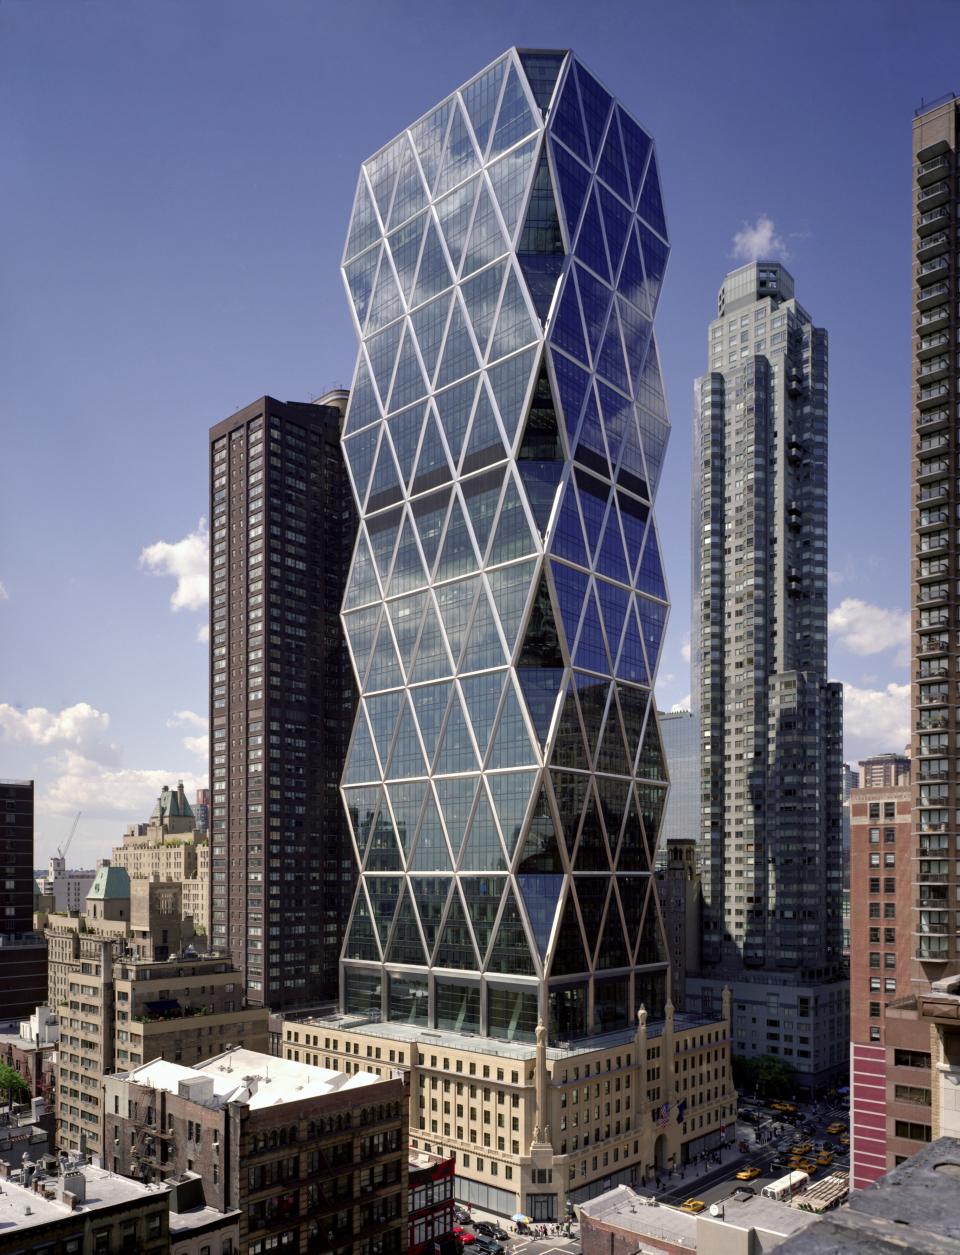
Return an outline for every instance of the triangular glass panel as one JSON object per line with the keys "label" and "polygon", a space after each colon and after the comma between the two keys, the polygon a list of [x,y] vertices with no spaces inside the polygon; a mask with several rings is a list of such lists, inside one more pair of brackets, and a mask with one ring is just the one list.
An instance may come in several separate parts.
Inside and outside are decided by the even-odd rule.
{"label": "triangular glass panel", "polygon": [[[629,399],[598,381],[597,388],[611,462],[615,463],[619,457],[625,433],[633,421],[633,405]],[[611,326],[614,325],[615,315],[611,315]]]}
{"label": "triangular glass panel", "polygon": [[508,645],[508,652],[512,653],[529,592],[534,563],[530,561],[488,572],[488,578],[497,616]]}
{"label": "triangular glass panel", "polygon": [[427,393],[428,389],[419,361],[412,329],[408,326],[400,349],[393,386],[387,408],[391,411],[405,407]]}
{"label": "triangular glass panel", "polygon": [[660,783],[667,783],[667,776],[659,730],[654,714],[651,710],[645,731],[636,769],[637,778]]}
{"label": "triangular glass panel", "polygon": [[459,273],[466,238],[481,181],[480,176],[476,176],[436,203],[436,209],[441,229],[455,273]]}
{"label": "triangular glass panel", "polygon": [[596,587],[611,659],[617,657],[624,624],[629,610],[629,595],[626,590],[603,579],[596,579]]}
{"label": "triangular glass panel", "polygon": [[[632,762],[628,757],[620,715],[615,698],[611,698],[596,760],[596,771],[628,775],[632,773]],[[598,782],[605,777],[598,777]],[[611,843],[615,847],[613,839]]]}
{"label": "triangular glass panel", "polygon": [[507,230],[509,238],[513,240],[528,185],[532,162],[539,140],[538,136],[534,138],[489,167],[488,172]]}
{"label": "triangular glass panel", "polygon": [[395,918],[392,936],[384,961],[405,964],[425,965],[427,961],[414,910],[408,891],[404,890]]}
{"label": "triangular glass panel", "polygon": [[345,611],[379,599],[381,594],[372,558],[365,535],[361,530],[359,535],[345,594],[344,603]]}
{"label": "triangular glass panel", "polygon": [[476,611],[469,633],[460,666],[461,671],[466,672],[492,667],[501,667],[506,660],[496,622],[485,590],[481,587]]}
{"label": "triangular glass panel", "polygon": [[382,514],[375,518],[368,520],[367,526],[371,547],[381,584],[385,587],[397,541],[398,533],[403,515],[402,509],[398,508]]}
{"label": "triangular glass panel", "polygon": [[380,952],[376,941],[371,914],[363,885],[358,885],[354,902],[353,915],[347,933],[344,949],[344,957],[350,959],[380,961]]}
{"label": "triangular glass panel", "polygon": [[590,764],[594,760],[598,746],[604,714],[608,703],[609,683],[605,680],[599,681],[594,677],[575,672],[574,677],[586,735]]}
{"label": "triangular glass panel", "polygon": [[[612,852],[617,850],[620,834],[630,795],[630,781],[625,779],[615,779],[610,776],[597,775],[595,779],[601,815],[607,834],[609,846]],[[611,706],[611,713],[616,711],[615,701]]]}
{"label": "triangular glass panel", "polygon": [[487,764],[489,770],[525,766],[536,762],[536,758],[521,707],[512,686],[508,684],[504,704],[497,729],[494,734]]}
{"label": "triangular glass panel", "polygon": [[638,575],[638,589],[643,592],[666,601],[667,597],[656,533],[652,526],[649,531]]}
{"label": "triangular glass panel", "polygon": [[448,134],[446,148],[437,183],[435,194],[439,195],[451,189],[462,182],[478,169],[478,160],[469,124],[460,105],[456,103]]}
{"label": "triangular glass panel", "polygon": [[441,626],[432,602],[428,598],[423,626],[416,652],[411,678],[413,682],[430,681],[451,674],[452,665],[448,655]]}
{"label": "triangular glass panel", "polygon": [[581,64],[576,62],[576,72],[582,101],[587,133],[595,163],[600,154],[607,122],[613,102],[611,97]]}
{"label": "triangular glass panel", "polygon": [[436,594],[444,627],[454,661],[455,667],[460,657],[464,638],[479,584],[479,579],[475,577],[436,588]]}
{"label": "triangular glass panel", "polygon": [[546,744],[564,673],[560,667],[536,667],[518,666],[517,674],[532,721],[542,748]]}
{"label": "triangular glass panel", "polygon": [[401,136],[366,163],[365,167],[381,220],[387,222],[401,162],[406,144],[405,137]]}
{"label": "triangular glass panel", "polygon": [[[564,564],[553,562],[551,568],[560,616],[565,636],[568,656],[572,656],[577,632],[588,587],[588,577],[578,570]],[[568,487],[564,508],[566,511],[568,502],[575,513],[576,507],[572,487]],[[579,528],[579,516],[575,524]]]}
{"label": "triangular glass panel", "polygon": [[426,939],[428,956],[432,955],[442,916],[449,895],[451,880],[448,876],[416,876],[409,879],[424,935]]}
{"label": "triangular glass panel", "polygon": [[649,674],[652,680],[656,673],[659,659],[659,655],[666,619],[667,607],[642,595],[636,598],[638,615],[642,632]]}
{"label": "triangular glass panel", "polygon": [[361,610],[344,614],[344,628],[349,650],[358,678],[358,684],[362,688],[374,641],[379,614],[378,607],[374,605]]}
{"label": "triangular glass panel", "polygon": [[464,382],[435,395],[434,400],[441,425],[455,466],[459,463],[464,438],[480,381],[479,377]]}
{"label": "triangular glass panel", "polygon": [[647,474],[640,445],[640,439],[636,419],[636,413],[632,412],[627,421],[617,478],[618,484],[645,498],[649,498],[649,490],[647,484]]}
{"label": "triangular glass panel", "polygon": [[[603,912],[608,890],[609,876],[597,875],[578,875],[573,878],[586,937],[594,944],[599,935]],[[588,948],[592,951],[592,945]]]}
{"label": "triangular glass panel", "polygon": [[478,803],[471,820],[468,833],[465,840],[459,867],[461,871],[507,871],[507,866],[494,818],[485,790],[481,786]]}
{"label": "triangular glass panel", "polygon": [[484,357],[488,346],[504,275],[504,263],[500,263],[486,269],[462,283],[461,290],[465,304],[482,357]]}
{"label": "triangular glass panel", "polygon": [[639,797],[641,816],[651,857],[655,855],[659,839],[663,810],[668,790],[661,786],[649,784],[647,785],[638,785],[637,792]]}
{"label": "triangular glass panel", "polygon": [[380,419],[381,415],[369,370],[364,356],[361,352],[358,356],[356,375],[350,395],[344,429],[344,437],[365,427],[370,423]]}
{"label": "triangular glass panel", "polygon": [[638,221],[637,228],[643,258],[646,281],[645,289],[646,295],[644,306],[652,316],[656,306],[666,266],[668,254],[667,246],[642,223]]}
{"label": "triangular glass panel", "polygon": [[488,368],[487,378],[510,444],[513,442],[523,411],[524,403],[536,355],[536,349],[532,348]]}
{"label": "triangular glass panel", "polygon": [[[432,571],[442,536],[442,532],[450,496],[449,489],[443,489],[420,498],[413,502],[412,509],[418,538],[423,549],[428,571]],[[398,550],[397,567],[400,563],[400,550]],[[402,591],[391,587],[391,592]]]}
{"label": "triangular glass panel", "polygon": [[621,129],[633,200],[635,202],[639,197],[643,178],[652,142],[650,138],[628,114],[619,110]]}
{"label": "triangular glass panel", "polygon": [[609,675],[611,670],[602,635],[599,615],[592,591],[587,598],[583,621],[574,660],[575,666]]}
{"label": "triangular glass panel", "polygon": [[428,224],[411,305],[416,306],[437,295],[451,284],[452,280],[447,261],[444,255],[438,229],[432,218],[428,218]]}
{"label": "triangular glass panel", "polygon": [[559,99],[553,108],[550,126],[552,133],[586,163],[590,165],[590,155],[583,123],[579,94],[574,71],[571,63]]}
{"label": "triangular glass panel", "polygon": [[372,371],[381,403],[385,405],[385,400],[388,393],[401,335],[404,326],[403,321],[398,321],[366,342],[367,351],[370,357]]}
{"label": "triangular glass panel", "polygon": [[627,949],[617,896],[611,884],[606,916],[600,941],[596,954],[596,970],[606,970],[630,966],[631,959]]}
{"label": "triangular glass panel", "polygon": [[576,257],[595,272],[605,283],[609,283],[611,278],[597,201],[596,190],[588,198],[575,250]]}
{"label": "triangular glass panel", "polygon": [[364,878],[381,946],[385,951],[391,925],[399,899],[403,883],[402,878],[398,876],[372,876]]}
{"label": "triangular glass panel", "polygon": [[650,683],[643,652],[640,628],[632,608],[626,622],[622,641],[620,657],[617,663],[616,672],[618,678],[632,682],[646,685]]}
{"label": "triangular glass panel", "polygon": [[641,931],[636,960],[638,966],[651,963],[666,962],[668,957],[663,928],[657,903],[657,892],[656,887],[652,882],[648,889],[647,904]]}
{"label": "triangular glass panel", "polygon": [[631,953],[634,951],[639,933],[649,880],[648,876],[641,874],[617,874],[616,883],[623,911]]}
{"label": "triangular glass panel", "polygon": [[427,196],[412,149],[407,141],[405,141],[393,204],[391,209],[389,222],[391,226],[399,225],[426,206]]}
{"label": "triangular glass panel", "polygon": [[541,537],[546,536],[556,497],[557,489],[563,470],[563,461],[536,462],[523,460],[518,462],[518,470],[536,525]]}
{"label": "triangular glass panel", "polygon": [[366,496],[380,429],[376,426],[371,426],[354,436],[346,438],[343,443],[344,455],[353,484],[355,494],[362,511]]}
{"label": "triangular glass panel", "polygon": [[348,240],[345,252],[345,260],[355,256],[375,242],[381,234],[364,174],[361,172],[357,187],[351,219]]}
{"label": "triangular glass panel", "polygon": [[463,894],[469,918],[481,957],[485,954],[491,937],[506,880],[503,876],[471,876],[459,877],[459,884]]}
{"label": "triangular glass panel", "polygon": [[[601,872],[610,870],[610,857],[600,821],[595,795],[592,789],[588,792],[581,831],[573,861],[576,870],[581,872],[596,871]],[[597,935],[595,930],[588,930],[591,936]]]}
{"label": "triangular glass panel", "polygon": [[458,494],[454,494],[447,530],[437,566],[435,578],[438,581],[454,578],[477,569],[478,563],[469,528],[464,517]]}
{"label": "triangular glass panel", "polygon": [[587,271],[577,266],[577,280],[580,292],[591,355],[596,359],[607,322],[613,295],[608,288]]}
{"label": "triangular glass panel", "polygon": [[371,661],[366,680],[366,690],[371,692],[402,685],[403,678],[387,620],[385,616],[381,621],[376,643],[372,653]]}
{"label": "triangular glass panel", "polygon": [[555,404],[545,363],[542,363],[539,372],[530,405],[522,439],[517,456],[519,461],[546,462],[562,462],[564,456],[559,430]]}
{"label": "triangular glass panel", "polygon": [[541,572],[518,660],[518,667],[546,667],[563,668],[564,660],[560,645],[560,639],[552,602],[544,572]]}
{"label": "triangular glass panel", "polygon": [[553,949],[549,972],[551,976],[570,975],[589,972],[590,967],[576,910],[574,893],[568,891]]}
{"label": "triangular glass panel", "polygon": [[403,865],[392,819],[385,803],[382,803],[368,843],[364,866],[364,871],[396,872],[401,871]]}
{"label": "triangular glass panel", "polygon": [[366,698],[365,705],[367,716],[381,764],[387,762],[394,732],[395,732],[402,701],[402,693],[398,690]]}
{"label": "triangular glass panel", "polygon": [[543,255],[525,252],[518,255],[518,259],[525,282],[541,325],[545,324],[552,305],[558,279],[562,269],[563,256],[555,254]]}
{"label": "triangular glass panel", "polygon": [[633,220],[629,210],[604,188],[600,187],[598,191],[608,249],[614,280],[616,280],[628,235]]}
{"label": "triangular glass panel", "polygon": [[451,293],[449,296],[442,296],[423,306],[412,315],[412,325],[425,369],[428,381],[432,381],[435,375],[440,348],[448,320],[450,308],[453,298]]}
{"label": "triangular glass panel", "polygon": [[645,505],[624,493],[618,492],[617,497],[629,568],[635,573],[643,545],[649,511]]}
{"label": "triangular glass panel", "polygon": [[561,831],[568,851],[572,851],[586,800],[590,777],[580,772],[550,771],[560,819]]}
{"label": "triangular glass panel", "polygon": [[567,227],[568,240],[572,241],[575,237],[577,226],[589,186],[591,177],[589,171],[583,166],[562,147],[553,142],[552,151],[557,174]]}
{"label": "triangular glass panel", "polygon": [[628,237],[618,284],[618,290],[626,300],[649,317],[653,314],[647,295],[646,282],[642,267],[640,250],[635,230],[630,230]]}
{"label": "triangular glass panel", "polygon": [[436,421],[431,411],[428,410],[416,471],[411,491],[417,493],[426,491],[450,480],[452,475],[443,441]]}
{"label": "triangular glass panel", "polygon": [[400,290],[387,254],[384,252],[370,303],[367,330],[368,334],[384,327],[402,314],[403,310]]}
{"label": "triangular glass panel", "polygon": [[401,500],[403,492],[398,469],[394,458],[390,441],[384,438],[381,442],[374,471],[372,475],[366,510],[370,512],[380,510]]}
{"label": "triangular glass panel", "polygon": [[596,554],[601,536],[609,492],[607,485],[602,481],[582,471],[576,471],[576,482],[579,490],[580,504],[586,532],[588,552],[592,559]]}
{"label": "triangular glass panel", "polygon": [[630,579],[626,563],[623,544],[615,502],[611,496],[611,503],[601,545],[596,558],[596,567],[597,573],[626,584]]}
{"label": "triangular glass panel", "polygon": [[562,557],[583,565],[589,565],[577,503],[576,494],[573,483],[568,481],[553,533],[550,551],[552,556]]}
{"label": "triangular glass panel", "polygon": [[486,472],[463,481],[461,486],[473,533],[482,559],[485,554],[502,489],[503,479],[503,471],[495,470]]}
{"label": "triangular glass panel", "polygon": [[565,868],[555,824],[550,810],[545,789],[541,786],[534,814],[525,840],[517,867],[517,875],[563,875]]}
{"label": "triangular glass panel", "polygon": [[574,687],[570,685],[564,696],[558,721],[557,731],[554,737],[551,764],[560,767],[582,767],[591,760],[584,739]]}
{"label": "triangular glass panel", "polygon": [[488,565],[494,565],[524,556],[536,549],[536,543],[528,522],[521,497],[512,476],[508,476],[499,522],[487,560]]}
{"label": "triangular glass panel", "polygon": [[434,770],[440,774],[476,771],[478,764],[468,726],[462,710],[459,696],[454,692],[447,722],[441,739]]}
{"label": "triangular glass panel", "polygon": [[426,584],[428,579],[416,542],[414,530],[408,515],[402,526],[388,592],[392,596],[411,591]]}
{"label": "triangular glass panel", "polygon": [[358,713],[354,728],[353,739],[346,758],[343,780],[343,784],[356,784],[380,780],[381,772],[365,717]]}
{"label": "triangular glass panel", "polygon": [[412,688],[410,692],[425,748],[428,763],[432,763],[435,755],[442,723],[448,707],[452,684],[449,682]]}
{"label": "triangular glass panel", "polygon": [[501,59],[462,90],[463,101],[482,157],[485,152],[496,112],[500,91],[507,62]]}
{"label": "triangular glass panel", "polygon": [[387,785],[387,791],[394,818],[394,822],[405,860],[409,859],[412,850],[425,795],[428,787],[425,781]]}
{"label": "triangular glass panel", "polygon": [[656,156],[652,152],[649,162],[637,211],[641,218],[665,240],[667,235],[662,203]]}
{"label": "triangular glass panel", "polygon": [[652,323],[631,305],[621,298],[617,302],[618,311],[620,316],[627,367],[631,387],[635,384],[646,358],[652,332]]}
{"label": "triangular glass panel", "polygon": [[404,702],[403,710],[400,718],[396,740],[386,774],[388,778],[399,778],[426,775],[427,772],[417,733],[416,723],[408,703]]}
{"label": "triangular glass panel", "polygon": [[377,247],[369,250],[344,267],[344,273],[357,321],[362,332],[365,326],[366,316],[380,258],[381,249]]}
{"label": "triangular glass panel", "polygon": [[627,743],[632,772],[640,741],[650,697],[646,690],[619,683],[616,686]]}
{"label": "triangular glass panel", "polygon": [[618,117],[619,110],[615,108],[597,167],[597,174],[625,201],[632,203],[631,191],[628,182],[623,151],[621,145]]}
{"label": "triangular glass panel", "polygon": [[459,302],[455,302],[436,380],[436,387],[440,389],[477,369],[479,365],[469,331],[466,317]]}
{"label": "triangular glass panel", "polygon": [[438,779],[435,781],[439,802],[451,847],[457,854],[461,850],[477,790],[479,776]]}
{"label": "triangular glass panel", "polygon": [[546,116],[561,67],[566,54],[562,52],[520,52],[520,61],[541,113]]}
{"label": "triangular glass panel", "polygon": [[520,873],[517,878],[523,902],[540,955],[542,960],[545,956],[550,940],[558,905],[563,888],[564,880],[563,875],[524,874]]}
{"label": "triangular glass panel", "polygon": [[468,275],[482,268],[508,251],[508,245],[501,228],[491,195],[484,184],[482,184],[478,199],[463,266],[463,274]]}
{"label": "triangular glass panel", "polygon": [[415,871],[437,871],[448,872],[452,870],[452,861],[437,806],[432,793],[428,791],[424,812],[410,868]]}
{"label": "triangular glass panel", "polygon": [[[588,375],[563,356],[553,355],[552,359],[557,385],[559,401],[563,414],[570,446],[574,445],[584,401],[590,380]],[[573,282],[567,282],[570,292],[574,290]],[[585,350],[582,360],[587,361]]]}
{"label": "triangular glass panel", "polygon": [[478,970],[478,964],[462,904],[455,882],[445,921],[438,942],[434,963],[437,967],[467,970]]}
{"label": "triangular glass panel", "polygon": [[514,270],[510,268],[505,285],[497,324],[490,344],[488,356],[490,361],[496,361],[513,353],[537,339],[537,331],[529,311],[523,290]]}
{"label": "triangular glass panel", "polygon": [[433,191],[444,147],[444,142],[451,110],[451,102],[447,101],[412,128],[411,135],[420,160],[429,190]]}
{"label": "triangular glass panel", "polygon": [[[528,206],[517,248],[521,263],[542,322],[549,307],[556,281],[561,269],[565,250],[545,147],[542,146]],[[544,269],[535,265],[538,258],[541,262],[551,259],[551,265]]]}
{"label": "triangular glass panel", "polygon": [[[394,265],[404,299],[409,302],[413,286],[424,231],[429,219],[428,214],[423,214],[390,235],[388,241]],[[385,325],[387,319],[383,319],[380,325]]]}
{"label": "triangular glass panel", "polygon": [[511,64],[502,98],[489,155],[492,158],[505,151],[524,136],[536,128],[537,123],[531,111],[516,68]]}
{"label": "triangular glass panel", "polygon": [[487,971],[513,975],[535,975],[536,971],[523,923],[512,889],[508,887],[504,906],[487,961]]}
{"label": "triangular glass panel", "polygon": [[485,757],[502,692],[505,675],[504,671],[495,671],[461,679],[461,689],[480,754],[481,760]]}
{"label": "triangular glass panel", "polygon": [[504,459],[506,454],[501,433],[486,388],[481,387],[474,416],[462,461],[461,473],[466,474]]}
{"label": "triangular glass panel", "polygon": [[[610,315],[607,331],[602,348],[597,361],[597,370],[605,378],[625,392],[629,392],[630,382],[625,361],[623,345],[616,306],[615,305]],[[611,458],[615,460],[619,453],[619,445],[615,448],[611,443]]]}
{"label": "triangular glass panel", "polygon": [[[564,283],[551,330],[551,342],[569,354],[588,367],[590,363],[576,286],[570,271]],[[558,371],[561,359],[554,357]]]}
{"label": "triangular glass panel", "polygon": [[488,775],[487,781],[508,853],[511,859],[515,851],[529,803],[532,790],[537,778],[535,771]]}
{"label": "triangular glass panel", "polygon": [[392,415],[388,421],[388,428],[399,468],[402,485],[407,488],[410,482],[420,434],[426,410],[424,405],[418,405]]}

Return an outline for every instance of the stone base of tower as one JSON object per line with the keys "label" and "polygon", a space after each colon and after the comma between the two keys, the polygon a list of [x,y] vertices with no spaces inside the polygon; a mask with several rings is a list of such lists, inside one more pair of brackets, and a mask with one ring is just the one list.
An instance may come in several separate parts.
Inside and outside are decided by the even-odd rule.
{"label": "stone base of tower", "polygon": [[663,1171],[735,1137],[736,1099],[731,1072],[729,1021],[723,1018],[673,1014],[668,1006],[666,1019],[653,1021],[640,1014],[637,1028],[588,1039],[562,1049],[539,1043],[513,1042],[348,1016],[288,1018],[282,1022],[281,1056],[336,1070],[410,1074],[410,1139],[414,1148],[456,1157],[456,1198],[506,1218],[521,1211],[535,1221],[564,1221],[571,1207],[620,1183],[644,1185]]}

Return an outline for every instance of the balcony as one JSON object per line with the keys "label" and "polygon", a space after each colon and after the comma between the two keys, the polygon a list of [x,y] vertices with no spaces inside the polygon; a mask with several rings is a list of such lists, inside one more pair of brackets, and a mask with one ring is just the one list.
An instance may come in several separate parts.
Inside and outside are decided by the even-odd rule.
{"label": "balcony", "polygon": [[[917,557],[926,557],[945,549],[949,543],[949,536],[943,536],[942,531],[921,535],[921,542],[917,549]],[[937,620],[928,618],[924,626],[934,626],[946,623],[946,619],[942,617]]]}
{"label": "balcony", "polygon": [[950,247],[950,238],[947,232],[941,231],[924,238],[918,243],[917,252],[918,261],[924,262],[943,253],[948,252]]}
{"label": "balcony", "polygon": [[950,342],[950,335],[945,331],[936,331],[923,336],[917,351],[917,357],[922,362],[926,362],[940,353],[948,349]]}
{"label": "balcony", "polygon": [[922,909],[946,909],[949,905],[948,899],[944,896],[938,897],[928,897],[921,894],[915,901],[915,907]]}
{"label": "balcony", "polygon": [[916,271],[916,278],[921,287],[925,288],[938,279],[947,278],[950,266],[949,258],[945,256],[937,256],[918,264]]}
{"label": "balcony", "polygon": [[[949,884],[950,880],[949,873],[937,872],[924,872],[921,870],[916,874],[917,884],[945,885]],[[926,899],[922,902],[918,902],[918,905],[927,906],[934,905]]]}
{"label": "balcony", "polygon": [[941,937],[946,937],[951,931],[949,924],[945,922],[920,921],[914,930],[915,934],[922,936]]}
{"label": "balcony", "polygon": [[939,155],[919,165],[917,171],[917,182],[922,187],[928,186],[932,183],[936,182],[949,175],[950,171],[950,163],[949,158],[943,155]]}
{"label": "balcony", "polygon": [[928,404],[925,406],[921,405],[917,420],[918,429],[926,433],[934,431],[949,424],[949,410],[948,406],[941,404],[932,407]]}
{"label": "balcony", "polygon": [[915,952],[915,957],[919,960],[927,962],[948,962],[950,956],[949,943],[932,941],[927,942],[921,941]]}
{"label": "balcony", "polygon": [[918,328],[927,328],[946,323],[949,319],[950,309],[949,304],[943,304],[932,308],[928,308],[921,314],[917,317],[917,324]]}
{"label": "balcony", "polygon": [[917,223],[917,233],[922,238],[926,238],[931,234],[948,226],[950,219],[950,210],[948,206],[943,206],[920,213]]}
{"label": "balcony", "polygon": [[917,201],[918,209],[922,215],[938,207],[945,205],[950,198],[951,184],[948,179],[940,179],[918,189]]}
{"label": "balcony", "polygon": [[[949,586],[945,584],[937,584],[935,585],[921,585],[918,590],[917,599],[918,604],[925,605],[936,602],[943,602],[949,600]],[[946,695],[928,698],[921,698],[921,704],[940,704],[946,700]]]}
{"label": "balcony", "polygon": [[937,283],[932,283],[928,286],[921,287],[918,293],[917,308],[921,312],[941,302],[950,295],[950,284],[942,281]]}
{"label": "balcony", "polygon": [[949,717],[946,715],[936,715],[922,716],[915,725],[917,731],[930,731],[947,729],[949,726]]}

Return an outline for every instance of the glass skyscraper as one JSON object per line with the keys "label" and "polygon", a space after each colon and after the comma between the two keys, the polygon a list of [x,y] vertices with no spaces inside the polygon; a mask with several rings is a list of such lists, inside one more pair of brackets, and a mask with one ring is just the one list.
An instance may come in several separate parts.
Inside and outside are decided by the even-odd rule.
{"label": "glass skyscraper", "polygon": [[652,322],[669,249],[652,138],[569,52],[511,50],[362,164],[342,267],[360,344],[343,443],[360,521],[342,619],[361,697],[341,785],[360,874],[340,966],[343,1010],[410,1024],[529,1041],[541,1019],[553,1043],[634,1025],[638,1006],[661,1016],[669,991],[664,935],[651,870],[667,785],[652,692],[668,606],[652,506],[669,430]]}

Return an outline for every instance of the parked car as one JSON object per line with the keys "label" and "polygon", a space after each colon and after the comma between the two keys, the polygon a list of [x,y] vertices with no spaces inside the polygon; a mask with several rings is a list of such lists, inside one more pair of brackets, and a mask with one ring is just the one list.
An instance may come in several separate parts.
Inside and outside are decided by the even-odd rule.
{"label": "parked car", "polygon": [[750,1108],[741,1108],[738,1114],[739,1119],[745,1122],[753,1124],[757,1124],[760,1119],[759,1113],[755,1110]]}
{"label": "parked car", "polygon": [[501,1242],[509,1239],[509,1235],[505,1230],[498,1226],[489,1222],[481,1221],[474,1225],[475,1233]]}
{"label": "parked car", "polygon": [[777,1158],[772,1160],[770,1165],[771,1169],[776,1170],[782,1170],[784,1166],[784,1162],[781,1159]]}
{"label": "parked car", "polygon": [[456,1224],[465,1225],[472,1225],[472,1218],[469,1212],[459,1207],[454,1210],[454,1219]]}
{"label": "parked car", "polygon": [[463,1245],[469,1245],[477,1243],[477,1238],[474,1233],[464,1229],[458,1225],[454,1225],[453,1230],[454,1236],[459,1239]]}
{"label": "parked car", "polygon": [[741,1199],[745,1199],[756,1195],[756,1191],[754,1187],[747,1185],[738,1185],[732,1192],[733,1197]]}
{"label": "parked car", "polygon": [[475,1250],[486,1255],[505,1255],[505,1248],[497,1242],[490,1238],[482,1236],[475,1239]]}

